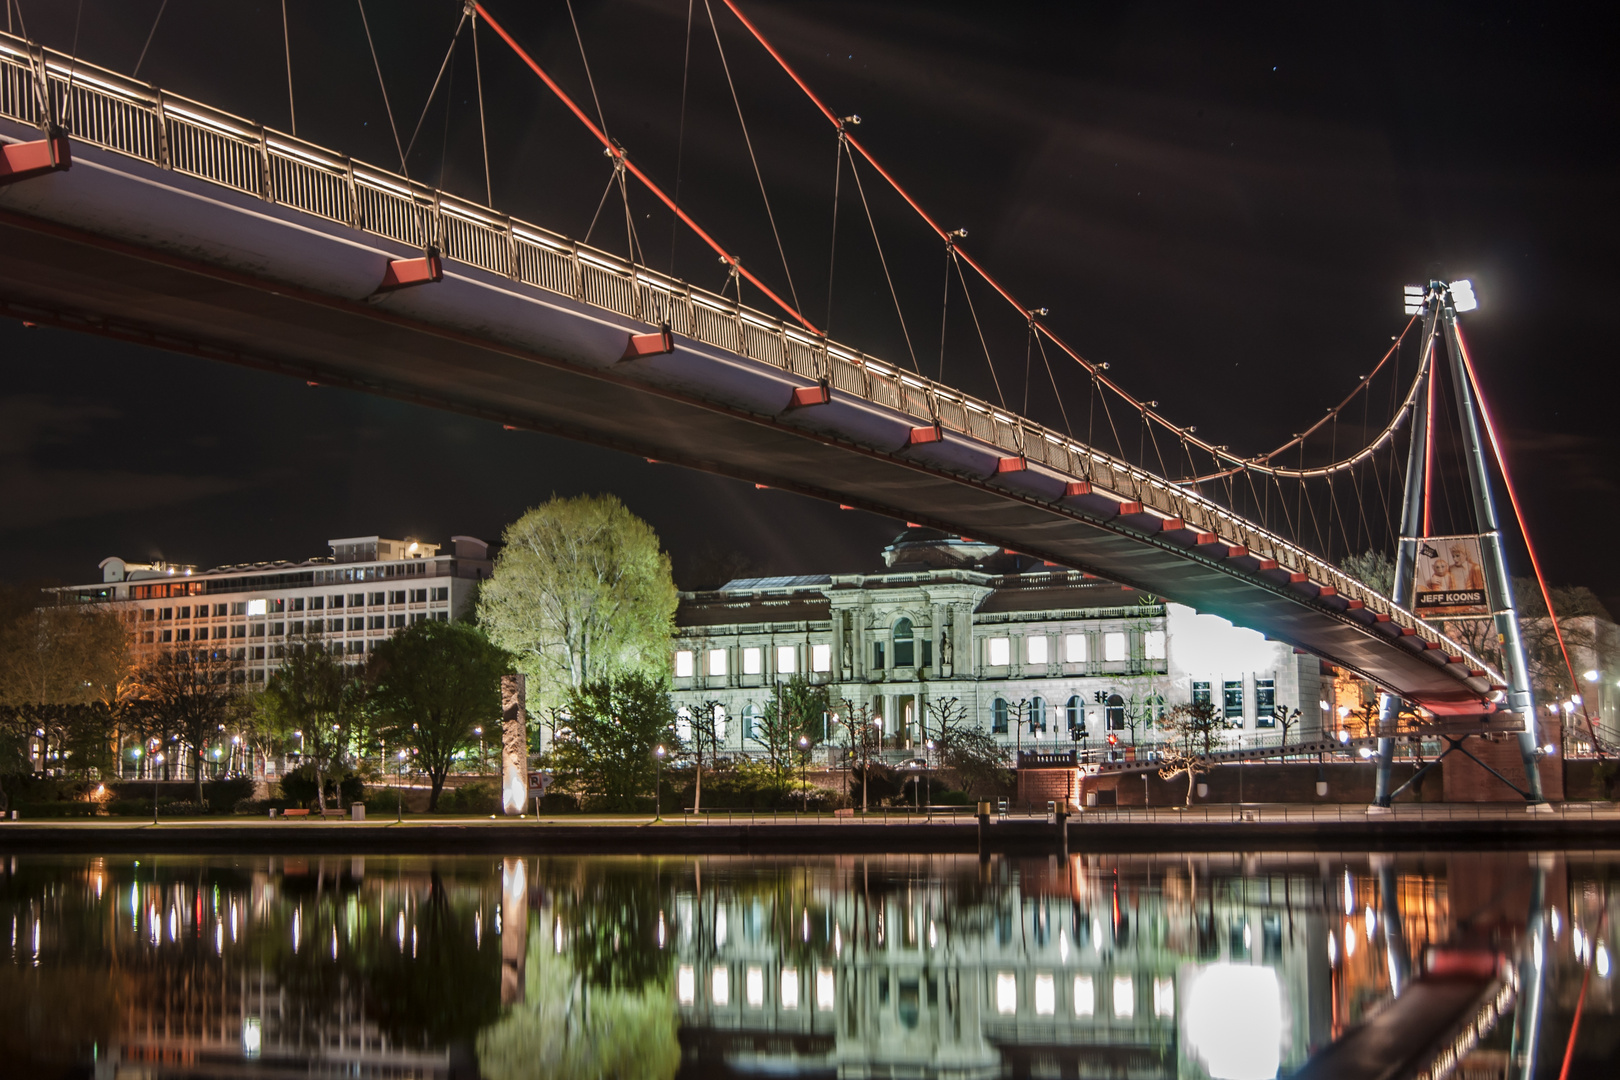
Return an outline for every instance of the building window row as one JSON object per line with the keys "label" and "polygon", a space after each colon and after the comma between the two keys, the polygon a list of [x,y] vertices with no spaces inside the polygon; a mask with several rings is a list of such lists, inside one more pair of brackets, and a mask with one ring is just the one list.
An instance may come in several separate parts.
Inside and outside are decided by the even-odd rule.
{"label": "building window row", "polygon": [[[725,678],[730,670],[730,650],[726,648],[713,648],[704,650],[682,649],[674,653],[674,673],[677,678],[692,678],[698,675],[700,657],[702,673],[710,677]],[[797,645],[774,646],[775,674],[790,675],[796,673],[799,667]],[[748,646],[741,649],[741,674],[745,676],[762,676],[763,672],[765,646]],[[810,647],[810,673],[824,674],[831,671],[831,646],[827,644],[815,644]]]}
{"label": "building window row", "polygon": [[[1110,664],[1129,661],[1129,638],[1125,631],[1110,631],[1102,634],[1102,660]],[[1001,636],[985,638],[985,664],[990,667],[1009,667],[1012,660],[1012,638]],[[1045,665],[1051,661],[1050,650],[1051,635],[1031,634],[1024,637],[1024,662],[1031,665]],[[1087,663],[1091,657],[1087,634],[1069,633],[1062,636],[1063,663]],[[1165,630],[1150,630],[1141,633],[1141,659],[1148,661],[1166,661],[1167,645]]]}

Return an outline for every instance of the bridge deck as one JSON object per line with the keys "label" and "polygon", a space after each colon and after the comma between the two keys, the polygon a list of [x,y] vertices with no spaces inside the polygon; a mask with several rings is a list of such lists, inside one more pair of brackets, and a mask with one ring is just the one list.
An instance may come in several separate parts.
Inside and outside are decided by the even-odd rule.
{"label": "bridge deck", "polygon": [[[97,120],[91,143],[75,137],[73,169],[0,187],[0,312],[442,407],[917,521],[999,543],[1193,606],[1319,655],[1439,711],[1483,711],[1495,677],[1437,630],[1309,554],[1192,493],[1027,421],[686,285],[235,118],[82,65],[73,93],[101,97],[76,111]],[[447,247],[442,282],[379,294],[388,261],[418,257],[429,234]],[[19,83],[0,77],[0,140],[38,139]],[[677,348],[669,354],[623,362],[628,336],[661,319],[674,324]],[[0,75],[26,72],[22,43],[0,34]],[[828,379],[830,402],[790,409],[794,390],[814,385]],[[920,442],[911,433],[935,422],[941,439]],[[210,155],[185,150],[211,140]]]}

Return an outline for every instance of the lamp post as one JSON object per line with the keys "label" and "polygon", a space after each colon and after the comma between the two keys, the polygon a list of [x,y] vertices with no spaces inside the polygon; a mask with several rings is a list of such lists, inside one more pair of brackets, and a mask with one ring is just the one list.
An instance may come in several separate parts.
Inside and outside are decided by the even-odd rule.
{"label": "lamp post", "polygon": [[932,752],[935,747],[934,741],[930,739],[925,741],[925,804],[929,809],[929,815],[931,820],[931,784]]}
{"label": "lamp post", "polygon": [[809,743],[807,736],[801,735],[798,741],[801,757],[801,798],[805,814],[808,809],[807,770]]}
{"label": "lamp post", "polygon": [[484,734],[482,726],[478,726],[474,729],[479,738],[480,744],[479,766],[480,774],[486,771]]}
{"label": "lamp post", "polygon": [[402,822],[402,780],[403,764],[408,752],[401,749],[398,753],[398,763],[396,773],[396,823]]}
{"label": "lamp post", "polygon": [[155,827],[158,823],[159,774],[157,768],[164,760],[164,756],[160,751],[152,758],[153,766],[154,793],[153,800],[153,823]]}
{"label": "lamp post", "polygon": [[666,751],[664,745],[657,745],[655,749],[655,821],[661,821],[661,767]]}

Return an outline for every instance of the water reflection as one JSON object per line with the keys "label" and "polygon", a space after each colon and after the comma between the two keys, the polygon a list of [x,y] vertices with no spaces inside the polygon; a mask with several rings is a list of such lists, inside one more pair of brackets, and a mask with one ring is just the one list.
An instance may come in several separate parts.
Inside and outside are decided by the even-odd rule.
{"label": "water reflection", "polygon": [[1513,960],[1514,1016],[1487,1033],[1465,1063],[1485,1075],[1557,1076],[1575,1008],[1584,1011],[1574,1062],[1603,1062],[1614,1014],[1611,856],[1246,854],[977,860],[946,857],[783,859],[12,858],[0,860],[0,928],[10,926],[9,961],[0,970],[0,1073],[147,1077],[292,1074],[406,1077],[656,1077],[729,1075],[1206,1078],[1258,1080],[1289,1074],[1421,977],[1428,947],[1463,939]]}

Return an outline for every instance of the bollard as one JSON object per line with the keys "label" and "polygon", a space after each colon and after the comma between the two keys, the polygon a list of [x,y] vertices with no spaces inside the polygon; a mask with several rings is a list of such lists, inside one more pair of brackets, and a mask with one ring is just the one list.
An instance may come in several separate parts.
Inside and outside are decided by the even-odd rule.
{"label": "bollard", "polygon": [[981,860],[989,858],[989,833],[991,810],[991,803],[982,800],[978,805],[978,837],[979,853]]}
{"label": "bollard", "polygon": [[354,821],[365,821],[365,803],[353,803],[351,806],[351,819]]}

